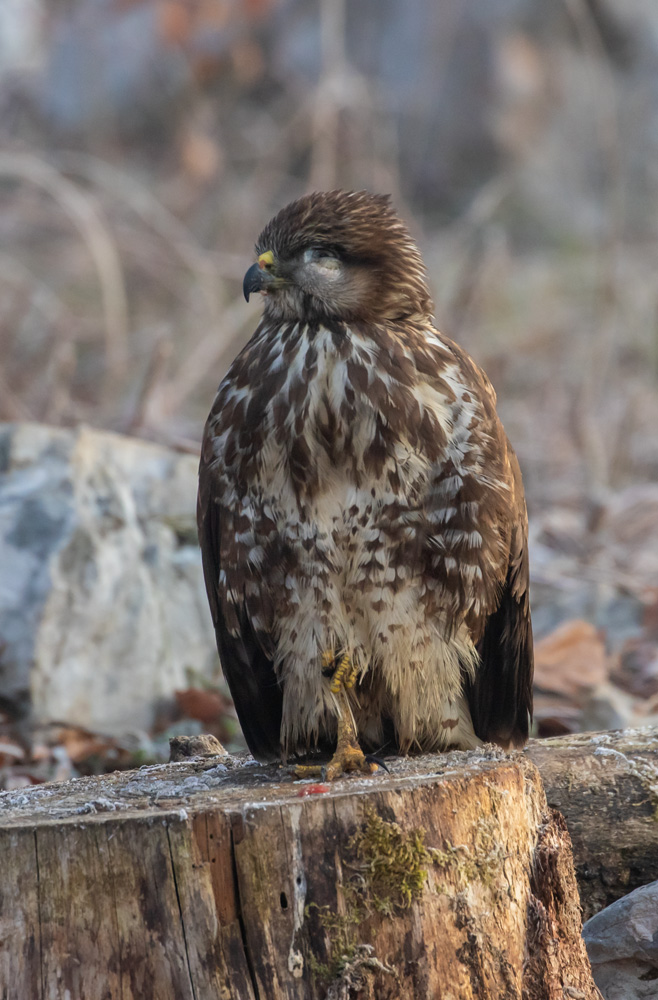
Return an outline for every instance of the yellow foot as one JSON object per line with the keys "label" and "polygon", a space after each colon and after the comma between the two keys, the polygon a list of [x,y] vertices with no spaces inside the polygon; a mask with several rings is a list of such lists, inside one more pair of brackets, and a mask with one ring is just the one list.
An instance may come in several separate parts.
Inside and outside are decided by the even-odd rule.
{"label": "yellow foot", "polygon": [[373,775],[378,769],[378,765],[372,761],[368,761],[358,744],[351,745],[338,749],[327,765],[298,765],[295,769],[295,777],[300,778],[317,778],[327,781],[333,781],[348,773],[357,772],[367,775]]}
{"label": "yellow foot", "polygon": [[356,740],[341,747],[339,742],[336,752],[327,766],[326,771],[326,780],[332,781],[347,773],[356,772],[368,775],[374,774],[378,769],[378,765],[372,761],[368,761]]}
{"label": "yellow foot", "polygon": [[345,691],[355,683],[356,671],[352,666],[348,656],[344,654],[334,674],[332,681],[332,691],[336,696],[336,704],[338,711],[337,736],[337,746],[333,757],[326,766],[310,765],[298,765],[295,770],[296,776],[302,778],[318,777],[323,780],[332,781],[345,774],[356,772],[370,776],[378,770],[378,765],[373,761],[368,761],[359,744],[352,713]]}

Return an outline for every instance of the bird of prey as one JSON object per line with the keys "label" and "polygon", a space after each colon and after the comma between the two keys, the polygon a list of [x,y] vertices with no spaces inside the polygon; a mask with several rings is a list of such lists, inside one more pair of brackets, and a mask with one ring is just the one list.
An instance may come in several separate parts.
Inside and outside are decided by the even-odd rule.
{"label": "bird of prey", "polygon": [[351,770],[369,773],[376,769],[369,753],[476,747],[482,740],[515,747],[526,741],[532,705],[532,636],[528,595],[527,520],[519,465],[496,413],[494,389],[468,354],[436,329],[422,256],[387,197],[366,192],[333,191],[309,194],[283,208],[264,228],[256,245],[256,261],[245,274],[244,294],[263,294],[263,316],[255,332],[222,381],[205,427],[199,477],[198,521],[204,573],[221,661],[249,749],[262,762],[318,750],[336,752],[323,774],[330,779]]}

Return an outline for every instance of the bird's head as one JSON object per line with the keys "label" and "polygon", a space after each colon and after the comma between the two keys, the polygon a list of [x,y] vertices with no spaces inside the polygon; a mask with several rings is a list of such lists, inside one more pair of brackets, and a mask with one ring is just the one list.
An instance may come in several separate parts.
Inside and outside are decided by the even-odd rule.
{"label": "bird's head", "polygon": [[388,196],[359,192],[331,191],[307,195],[283,208],[265,227],[256,244],[257,261],[246,273],[243,286],[245,297],[258,290],[265,295],[265,314],[276,320],[324,320],[383,322],[411,317],[430,318],[433,308],[426,282],[423,260],[405,225],[393,211]]}

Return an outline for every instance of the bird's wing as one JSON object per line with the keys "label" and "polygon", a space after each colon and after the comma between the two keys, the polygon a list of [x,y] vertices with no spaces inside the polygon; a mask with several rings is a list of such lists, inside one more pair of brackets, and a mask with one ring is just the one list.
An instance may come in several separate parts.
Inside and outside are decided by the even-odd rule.
{"label": "bird's wing", "polygon": [[254,757],[263,762],[278,760],[281,754],[280,735],[282,711],[282,690],[277,680],[272,660],[267,654],[253,627],[246,605],[244,593],[227,592],[226,587],[220,584],[220,572],[222,561],[221,507],[219,501],[219,488],[213,468],[202,460],[200,467],[197,518],[204,576],[216,636],[217,646],[221,663],[247,744]]}
{"label": "bird's wing", "polygon": [[527,741],[532,713],[533,641],[529,600],[529,582],[527,520],[519,467],[515,454],[508,444],[508,453],[514,487],[512,510],[513,519],[507,572],[497,607],[487,617],[482,634],[477,644],[480,661],[473,680],[467,683],[467,694],[475,731],[481,739],[507,747],[523,745]]}
{"label": "bird's wing", "polygon": [[[494,742],[506,747],[523,745],[527,739],[532,711],[533,645],[529,600],[529,578],[527,536],[527,518],[521,474],[518,461],[496,414],[496,394],[486,375],[457,344],[442,336],[442,341],[461,369],[463,382],[480,402],[479,416],[474,432],[491,478],[505,480],[510,491],[482,490],[482,484],[463,484],[455,504],[462,512],[461,527],[465,533],[474,532],[483,539],[482,547],[455,553],[467,572],[469,562],[480,565],[479,614],[472,611],[467,616],[480,660],[473,676],[465,669],[465,687],[475,731],[481,740]],[[468,515],[472,500],[475,514]]]}

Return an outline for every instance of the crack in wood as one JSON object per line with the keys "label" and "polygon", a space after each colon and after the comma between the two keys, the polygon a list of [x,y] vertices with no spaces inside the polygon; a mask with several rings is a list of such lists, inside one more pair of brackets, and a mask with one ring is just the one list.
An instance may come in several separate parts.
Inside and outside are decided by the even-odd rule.
{"label": "crack in wood", "polygon": [[[326,984],[312,969],[342,953],[317,914],[329,911],[357,924],[352,979],[361,968],[367,1000],[426,1000],[436,994],[482,1000],[509,982],[510,997],[544,1000],[560,977],[590,1000],[598,996],[580,945],[580,914],[564,901],[577,898],[568,841],[561,826],[548,822],[546,800],[538,773],[531,763],[487,750],[394,761],[391,774],[375,781],[356,778],[337,781],[324,796],[299,800],[296,787],[274,768],[236,765],[201,785],[186,780],[197,775],[194,762],[68,783],[17,803],[14,797],[0,804],[0,855],[12,860],[0,869],[0,939],[8,943],[0,954],[0,996],[12,1000],[70,995],[78,1000],[270,1000],[326,1000]],[[343,882],[366,877],[361,866],[375,864],[379,854],[366,854],[353,866],[354,839],[368,806],[397,827],[405,841],[427,830],[427,849],[441,856],[441,865],[428,866],[427,887],[398,912],[383,906],[380,892],[357,914],[346,899]],[[110,812],[81,812],[82,806],[101,799],[120,803]],[[541,946],[560,930],[560,962]],[[534,931],[540,947],[529,970],[525,965]],[[451,901],[464,892],[464,917],[458,919]],[[139,787],[142,798],[126,802],[126,789]],[[540,920],[530,921],[533,900]],[[531,973],[544,993],[527,981]],[[460,948],[467,964],[455,959]],[[395,968],[399,981],[386,972]]]}
{"label": "crack in wood", "polygon": [[232,816],[230,828],[230,849],[235,888],[236,899],[237,919],[247,968],[254,997],[254,1000],[261,1000],[256,973],[243,917],[241,898],[234,839],[234,820],[238,820],[242,828],[242,816]]}
{"label": "crack in wood", "polygon": [[34,831],[35,866],[36,870],[37,898],[38,927],[39,929],[39,977],[41,985],[41,991],[42,997],[45,997],[45,979],[44,974],[43,951],[42,917],[41,912],[41,889],[38,848],[38,841],[37,830]]}
{"label": "crack in wood", "polygon": [[[293,893],[293,927],[290,948],[288,956],[288,970],[296,980],[301,978],[304,972],[304,959],[303,952],[295,946],[304,924],[307,883],[303,860],[300,821],[302,809],[301,805],[289,807],[288,813],[290,822],[291,837],[286,839],[286,846],[292,848],[288,852]],[[284,821],[283,812],[281,812],[282,822],[286,833],[286,825]]]}
{"label": "crack in wood", "polygon": [[169,849],[169,853],[172,875],[179,915],[188,972],[190,984],[193,1000],[197,1000],[197,997],[190,958],[185,922],[178,885],[178,881],[171,840],[171,831],[169,822],[165,822],[165,827]]}

